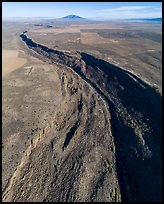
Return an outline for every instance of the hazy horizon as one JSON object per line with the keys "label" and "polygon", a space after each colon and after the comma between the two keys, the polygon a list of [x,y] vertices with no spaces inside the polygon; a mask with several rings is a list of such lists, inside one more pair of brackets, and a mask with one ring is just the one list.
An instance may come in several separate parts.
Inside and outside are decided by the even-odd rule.
{"label": "hazy horizon", "polygon": [[31,18],[60,18],[71,14],[80,16],[88,19],[95,20],[110,20],[140,18],[162,18],[162,2],[2,2],[2,19],[4,20],[14,18],[12,19]]}

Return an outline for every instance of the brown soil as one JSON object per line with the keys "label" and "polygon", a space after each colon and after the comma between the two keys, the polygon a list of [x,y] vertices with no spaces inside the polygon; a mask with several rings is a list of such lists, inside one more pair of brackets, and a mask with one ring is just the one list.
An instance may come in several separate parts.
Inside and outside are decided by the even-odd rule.
{"label": "brown soil", "polygon": [[23,66],[28,61],[25,58],[19,57],[19,51],[17,50],[2,50],[2,76],[4,76],[9,73]]}
{"label": "brown soil", "polygon": [[[4,144],[3,162],[4,182],[3,201],[35,202],[39,201],[46,202],[75,202],[86,201],[90,202],[147,201],[161,201],[161,127],[161,96],[150,86],[130,72],[121,69],[109,63],[83,52],[64,52],[50,49],[29,39],[23,34],[22,39],[26,42],[22,46],[28,48],[28,53],[46,62],[44,64],[31,64],[24,70],[15,71],[10,77],[10,82],[5,79],[4,88],[3,104],[4,127],[9,127],[7,116],[11,110],[4,107],[10,105],[5,100],[12,101],[13,106],[12,110],[15,109],[15,116],[19,122],[10,124],[11,129],[4,128]],[[8,152],[9,144],[6,140],[7,136],[13,134],[13,126],[16,133],[20,128],[23,130],[28,123],[26,131],[18,134],[12,147],[23,153],[19,154],[14,151],[14,155],[11,155],[12,165],[11,169],[7,171],[9,154]],[[7,90],[12,90],[11,86],[19,92],[13,91],[18,96],[11,95]],[[26,116],[23,120],[21,116],[22,112]],[[26,94],[22,99],[22,93]],[[22,108],[23,112],[19,109]]]}

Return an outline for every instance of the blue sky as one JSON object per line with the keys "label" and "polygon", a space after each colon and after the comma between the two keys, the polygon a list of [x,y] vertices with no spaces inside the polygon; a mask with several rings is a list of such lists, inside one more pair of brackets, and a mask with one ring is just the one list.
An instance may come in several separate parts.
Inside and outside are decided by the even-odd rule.
{"label": "blue sky", "polygon": [[71,14],[79,15],[86,18],[95,19],[100,19],[104,20],[109,19],[114,19],[137,18],[151,18],[162,17],[162,2],[2,2],[2,18],[11,17],[50,17],[59,18]]}

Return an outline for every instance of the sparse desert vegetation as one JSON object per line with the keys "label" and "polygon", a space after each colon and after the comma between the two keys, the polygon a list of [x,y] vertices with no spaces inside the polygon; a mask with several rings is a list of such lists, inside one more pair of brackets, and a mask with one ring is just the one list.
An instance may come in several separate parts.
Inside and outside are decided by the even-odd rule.
{"label": "sparse desert vegetation", "polygon": [[2,54],[3,60],[2,69],[2,180],[3,202],[124,202],[161,201],[162,193],[162,159],[161,150],[162,128],[162,41],[161,24],[131,22],[100,22],[83,20],[75,21],[45,19],[37,21],[3,22],[2,31]]}

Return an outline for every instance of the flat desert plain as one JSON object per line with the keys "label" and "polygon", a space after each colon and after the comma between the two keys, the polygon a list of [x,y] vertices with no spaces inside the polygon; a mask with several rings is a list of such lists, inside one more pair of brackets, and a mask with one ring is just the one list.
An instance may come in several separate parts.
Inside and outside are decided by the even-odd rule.
{"label": "flat desert plain", "polygon": [[19,51],[17,50],[2,50],[2,77],[19,68],[26,64],[27,60],[25,58],[19,57]]}

